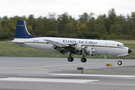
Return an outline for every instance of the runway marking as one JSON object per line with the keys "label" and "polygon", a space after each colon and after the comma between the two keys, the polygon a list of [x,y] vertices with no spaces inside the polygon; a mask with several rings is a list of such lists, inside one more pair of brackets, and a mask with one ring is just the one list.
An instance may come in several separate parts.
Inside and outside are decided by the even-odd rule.
{"label": "runway marking", "polygon": [[132,76],[128,75],[106,75],[94,74],[51,74],[49,75],[53,75],[66,76],[90,76],[103,77],[116,77],[129,78],[134,78],[135,76],[130,75]]}
{"label": "runway marking", "polygon": [[135,86],[135,84],[126,84],[122,83],[124,84],[116,83],[86,83],[88,84],[101,85],[111,85],[124,86]]}
{"label": "runway marking", "polygon": [[[83,63],[69,64],[57,65],[43,66],[38,66],[40,68],[35,67],[37,66],[34,67],[1,67],[0,70],[8,70],[21,69],[21,70],[28,69],[35,69],[48,70],[47,68],[61,67],[65,67],[63,66],[67,67],[72,66],[79,66],[77,65],[82,66],[88,65],[92,64],[90,65],[94,64],[92,65],[96,64],[107,63],[115,63],[113,62],[93,62],[89,63]],[[124,62],[127,63],[135,63],[135,62]],[[126,64],[125,66],[127,66]]]}
{"label": "runway marking", "polygon": [[100,80],[90,80],[76,79],[58,79],[44,78],[25,78],[13,77],[9,77],[7,78],[1,78],[0,81],[18,81],[31,82],[46,82],[59,83],[88,83],[98,81]]}
{"label": "runway marking", "polygon": [[39,66],[42,67],[56,67],[69,66],[75,66],[80,65],[78,66],[82,65],[86,65],[93,64],[95,63],[78,63],[76,64],[68,64],[58,65],[46,66]]}
{"label": "runway marking", "polygon": [[0,70],[8,70],[19,69],[23,69],[21,70],[25,69],[42,69],[43,70],[47,68],[59,67],[68,66],[66,67],[71,66],[77,66],[77,65],[81,66],[91,64],[95,64],[93,63],[78,63],[76,64],[67,64],[61,65],[57,65],[43,66],[38,66],[38,68],[36,66],[34,67],[1,67]]}

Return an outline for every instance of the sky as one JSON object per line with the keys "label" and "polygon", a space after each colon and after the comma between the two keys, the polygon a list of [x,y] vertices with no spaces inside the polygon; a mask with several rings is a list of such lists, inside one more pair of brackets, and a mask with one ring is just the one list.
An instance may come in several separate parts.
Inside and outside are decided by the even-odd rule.
{"label": "sky", "polygon": [[106,14],[107,16],[110,9],[114,8],[117,15],[119,15],[121,14],[125,16],[128,14],[131,15],[131,12],[135,12],[135,0],[0,0],[0,17],[6,16],[10,17],[19,16],[24,16],[28,17],[30,14],[34,15],[35,18],[38,18],[39,16],[46,17],[50,14],[48,13],[53,13],[53,12],[57,14],[58,15],[60,15],[66,12],[74,18],[78,19],[80,14],[81,16],[84,12],[89,13],[94,13],[94,17],[96,17],[101,14]]}

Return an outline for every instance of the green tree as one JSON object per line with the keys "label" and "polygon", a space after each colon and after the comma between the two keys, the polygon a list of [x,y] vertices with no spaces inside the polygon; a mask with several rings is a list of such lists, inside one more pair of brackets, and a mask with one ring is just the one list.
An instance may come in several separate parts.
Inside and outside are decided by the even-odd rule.
{"label": "green tree", "polygon": [[75,18],[74,20],[71,16],[69,19],[69,22],[65,25],[64,32],[64,36],[69,37],[73,37],[71,38],[75,37],[73,38],[77,37],[77,32],[78,34],[76,27],[76,23]]}
{"label": "green tree", "polygon": [[108,19],[110,20],[111,24],[114,24],[115,22],[116,12],[115,14],[115,9],[111,8],[113,9],[109,10],[108,15]]}
{"label": "green tree", "polygon": [[106,29],[105,24],[106,16],[104,15],[100,15],[97,19],[94,27],[94,31],[98,33],[99,33],[100,37],[106,36],[108,34]]}
{"label": "green tree", "polygon": [[68,13],[65,12],[64,14],[58,15],[57,23],[58,25],[58,32],[59,36],[63,36],[62,35],[64,32],[64,28],[65,28],[67,23],[69,23],[69,21],[70,15],[69,17]]}
{"label": "green tree", "polygon": [[29,32],[34,34],[35,32],[36,21],[34,17],[34,15],[29,15],[27,22],[27,25],[30,26],[31,26],[32,30],[29,31]]}
{"label": "green tree", "polygon": [[91,13],[89,14],[85,12],[86,13],[84,13],[81,15],[79,15],[79,22],[84,22],[82,23],[86,22],[90,22],[89,21],[94,14],[95,13]]}
{"label": "green tree", "polygon": [[135,37],[135,12],[132,12],[130,20],[130,31],[132,37],[134,35]]}

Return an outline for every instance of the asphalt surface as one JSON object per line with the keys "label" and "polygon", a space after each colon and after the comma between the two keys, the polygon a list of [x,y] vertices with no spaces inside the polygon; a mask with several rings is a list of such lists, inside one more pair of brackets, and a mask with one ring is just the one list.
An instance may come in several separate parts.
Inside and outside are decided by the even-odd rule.
{"label": "asphalt surface", "polygon": [[[121,90],[135,90],[135,60],[121,60],[123,61],[123,65],[118,67],[117,63],[118,59],[88,59],[88,61],[84,64],[81,63],[79,58],[74,60],[76,61],[72,62],[68,62],[66,58],[38,58],[18,57],[0,57],[0,90],[71,90]],[[79,70],[77,70],[78,67],[82,67],[85,71]],[[110,67],[106,66],[106,64],[112,64],[112,66]]]}

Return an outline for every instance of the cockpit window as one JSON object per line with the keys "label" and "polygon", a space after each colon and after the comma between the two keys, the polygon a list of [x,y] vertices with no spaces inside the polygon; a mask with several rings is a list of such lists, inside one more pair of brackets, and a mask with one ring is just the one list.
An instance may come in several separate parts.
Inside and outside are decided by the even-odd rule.
{"label": "cockpit window", "polygon": [[122,44],[117,44],[118,47],[124,47],[124,45]]}

